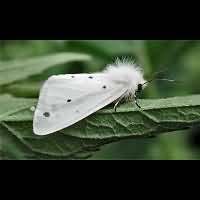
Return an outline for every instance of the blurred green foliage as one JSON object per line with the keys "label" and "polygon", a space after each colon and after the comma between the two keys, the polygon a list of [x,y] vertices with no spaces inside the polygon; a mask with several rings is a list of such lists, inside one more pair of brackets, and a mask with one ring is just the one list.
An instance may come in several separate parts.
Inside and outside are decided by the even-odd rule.
{"label": "blurred green foliage", "polygon": [[[42,40],[31,41],[23,40],[5,40],[0,42],[0,65],[2,61],[12,61],[16,59],[30,58],[36,56],[48,55],[52,53],[69,52],[85,53],[91,55],[93,59],[88,62],[73,62],[49,69],[45,71],[40,75],[31,76],[30,78],[7,85],[3,88],[0,92],[4,93],[6,92],[18,97],[38,97],[39,91],[42,81],[51,75],[56,74],[91,72],[95,72],[103,69],[105,65],[114,61],[117,57],[122,58],[126,57],[134,59],[138,65],[142,66],[144,70],[146,78],[150,78],[154,73],[164,69],[168,69],[161,77],[174,79],[182,82],[176,84],[160,82],[152,83],[143,93],[142,98],[161,98],[165,97],[187,95],[200,93],[199,81],[200,69],[200,41],[178,40],[167,40],[163,41],[157,40],[98,40],[85,40],[81,41],[63,40],[46,41]],[[103,147],[101,151],[95,153],[91,159],[200,159],[200,149],[198,133],[200,132],[199,127],[194,130],[177,132],[173,134],[165,134],[155,138],[148,139],[126,140]]]}

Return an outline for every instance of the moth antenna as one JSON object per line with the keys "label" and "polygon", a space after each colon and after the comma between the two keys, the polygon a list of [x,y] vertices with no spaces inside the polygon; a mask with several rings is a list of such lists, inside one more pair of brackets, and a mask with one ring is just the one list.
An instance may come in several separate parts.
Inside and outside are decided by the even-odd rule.
{"label": "moth antenna", "polygon": [[150,80],[154,78],[158,78],[159,75],[168,71],[170,70],[167,68],[163,68],[165,69],[162,69],[154,73],[153,74],[151,79]]}
{"label": "moth antenna", "polygon": [[164,78],[157,78],[158,76],[159,75],[163,73],[168,71],[170,69],[166,68],[164,69],[163,69],[159,71],[154,73],[151,79],[144,83],[143,85],[144,85],[153,81],[158,80],[170,82],[181,82],[176,80]]}
{"label": "moth antenna", "polygon": [[153,78],[155,79],[152,79],[148,81],[143,84],[144,85],[148,83],[152,82],[156,80],[158,80],[170,82],[174,82],[178,83],[183,81],[179,81],[171,79],[161,78],[163,79],[157,78]]}

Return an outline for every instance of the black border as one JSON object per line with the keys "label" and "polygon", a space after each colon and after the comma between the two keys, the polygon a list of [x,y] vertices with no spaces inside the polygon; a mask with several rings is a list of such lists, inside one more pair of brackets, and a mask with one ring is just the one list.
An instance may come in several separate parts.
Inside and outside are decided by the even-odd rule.
{"label": "black border", "polygon": [[154,23],[145,19],[144,21],[138,21],[130,24],[129,25],[130,21],[123,22],[113,21],[105,23],[100,21],[94,22],[82,22],[77,23],[73,21],[69,22],[65,22],[53,23],[49,21],[41,22],[35,24],[31,23],[27,23],[14,24],[5,22],[1,24],[0,37],[1,40],[62,40],[94,40],[92,39],[101,40],[101,39],[108,40],[124,40],[128,39],[135,40],[177,40],[200,39],[200,32],[197,25],[193,25],[189,23],[185,23],[177,21],[171,22],[169,26],[164,20],[159,23]]}

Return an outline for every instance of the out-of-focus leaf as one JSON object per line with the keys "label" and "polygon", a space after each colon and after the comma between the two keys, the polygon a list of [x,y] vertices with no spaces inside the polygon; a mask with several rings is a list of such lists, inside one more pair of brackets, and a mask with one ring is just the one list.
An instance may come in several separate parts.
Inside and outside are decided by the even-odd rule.
{"label": "out-of-focus leaf", "polygon": [[16,97],[20,97],[33,98],[37,98],[39,94],[40,89],[44,82],[40,82],[32,81],[28,80],[30,81],[25,81],[18,83],[12,84],[2,89],[4,90],[2,92],[11,94]]}
{"label": "out-of-focus leaf", "polygon": [[31,58],[20,60],[9,61],[0,63],[0,85],[10,84],[10,83],[24,79],[30,76],[38,74],[51,67],[69,62],[76,61],[86,61],[90,60],[90,56],[84,54],[72,53],[57,53],[59,54],[55,54],[38,57]]}

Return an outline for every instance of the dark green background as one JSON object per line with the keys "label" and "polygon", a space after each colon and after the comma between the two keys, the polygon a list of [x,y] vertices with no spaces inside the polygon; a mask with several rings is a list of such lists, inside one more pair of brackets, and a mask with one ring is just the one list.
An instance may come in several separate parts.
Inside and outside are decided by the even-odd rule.
{"label": "dark green background", "polygon": [[[104,69],[106,64],[114,62],[116,57],[123,58],[132,58],[136,63],[144,68],[145,76],[148,80],[155,72],[162,70],[166,70],[162,77],[174,79],[181,82],[176,83],[153,82],[143,93],[141,98],[160,98],[174,96],[179,96],[200,93],[200,42],[184,40],[177,41],[141,40],[119,40],[113,41],[109,40],[95,41],[71,41],[65,40],[50,41],[46,40],[28,41],[24,40],[16,41],[17,40],[7,41],[0,41],[0,61],[31,57],[45,55],[52,53],[65,52],[80,52],[88,54],[92,56],[91,62],[75,62],[63,65],[57,66],[45,71],[39,76],[32,77],[27,80],[19,82],[19,85],[26,85],[28,89],[21,90],[13,85],[8,88],[7,92],[19,97],[28,97],[26,98],[38,97],[39,91],[38,84],[52,74],[69,73],[95,72]],[[103,147],[101,151],[95,153],[91,159],[199,159],[200,140],[198,134],[200,129],[198,127],[192,130],[177,132],[173,134],[165,134],[156,138],[148,139],[126,140]]]}

